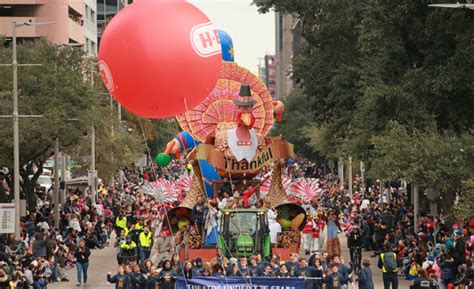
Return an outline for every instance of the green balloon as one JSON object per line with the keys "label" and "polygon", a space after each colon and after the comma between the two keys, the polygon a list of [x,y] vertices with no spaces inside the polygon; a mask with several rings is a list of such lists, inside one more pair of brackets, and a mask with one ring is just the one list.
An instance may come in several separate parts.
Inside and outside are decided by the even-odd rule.
{"label": "green balloon", "polygon": [[165,167],[169,164],[171,159],[169,155],[164,153],[160,153],[156,156],[155,160],[158,166],[161,167]]}

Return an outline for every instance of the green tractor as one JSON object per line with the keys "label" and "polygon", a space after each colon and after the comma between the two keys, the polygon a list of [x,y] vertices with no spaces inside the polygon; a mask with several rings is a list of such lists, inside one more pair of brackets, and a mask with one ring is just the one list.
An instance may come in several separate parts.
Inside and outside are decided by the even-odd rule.
{"label": "green tractor", "polygon": [[222,214],[218,242],[218,246],[226,257],[249,257],[255,254],[261,254],[262,258],[267,258],[271,253],[271,241],[269,233],[269,225],[267,217],[267,209],[259,209],[238,208],[234,209],[226,209],[222,210]]}

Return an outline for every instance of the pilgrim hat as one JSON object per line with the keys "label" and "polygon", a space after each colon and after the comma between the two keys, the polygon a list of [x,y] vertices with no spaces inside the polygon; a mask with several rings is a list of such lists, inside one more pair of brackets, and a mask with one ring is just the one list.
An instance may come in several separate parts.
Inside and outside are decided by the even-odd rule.
{"label": "pilgrim hat", "polygon": [[235,100],[234,101],[235,104],[241,106],[252,106],[257,103],[256,102],[252,97],[251,94],[251,90],[249,85],[247,84],[242,84],[240,88],[239,97]]}

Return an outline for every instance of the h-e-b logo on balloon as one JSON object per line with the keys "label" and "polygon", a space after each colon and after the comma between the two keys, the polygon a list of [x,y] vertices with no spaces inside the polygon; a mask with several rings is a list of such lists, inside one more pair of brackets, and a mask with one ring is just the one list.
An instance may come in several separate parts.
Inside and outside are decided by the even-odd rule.
{"label": "h-e-b logo on balloon", "polygon": [[209,57],[217,54],[221,52],[221,46],[219,37],[217,31],[215,31],[213,26],[211,22],[207,22],[209,23],[200,24],[193,27],[190,34],[190,39],[194,50],[199,56],[204,57]]}
{"label": "h-e-b logo on balloon", "polygon": [[106,86],[107,89],[111,94],[114,90],[114,83],[111,72],[106,63],[102,60],[100,60],[98,66],[99,64],[99,70],[105,86]]}

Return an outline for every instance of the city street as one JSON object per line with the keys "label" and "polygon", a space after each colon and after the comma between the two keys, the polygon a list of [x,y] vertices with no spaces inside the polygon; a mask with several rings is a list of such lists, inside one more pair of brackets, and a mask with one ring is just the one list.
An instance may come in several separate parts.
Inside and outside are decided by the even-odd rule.
{"label": "city street", "polygon": [[[235,0],[0,0],[0,289],[70,289],[76,287],[99,289],[161,289],[220,288],[235,289],[264,286],[268,289],[358,289],[383,289],[383,273],[387,282],[398,280],[399,289],[467,288],[474,284],[474,56],[474,0],[387,1]],[[297,259],[317,249],[321,241],[325,259],[307,263]],[[351,247],[354,261],[362,259],[359,276],[348,276]],[[80,276],[87,269],[87,282]]]}
{"label": "city street", "polygon": [[[90,259],[88,273],[89,273],[88,280],[88,284],[82,287],[94,289],[105,289],[114,288],[114,285],[108,284],[106,280],[106,276],[108,272],[117,272],[116,249],[112,245],[101,250],[93,250]],[[57,289],[70,289],[75,287],[76,281],[76,268],[67,271],[69,282],[59,282],[48,285],[48,288]]]}

